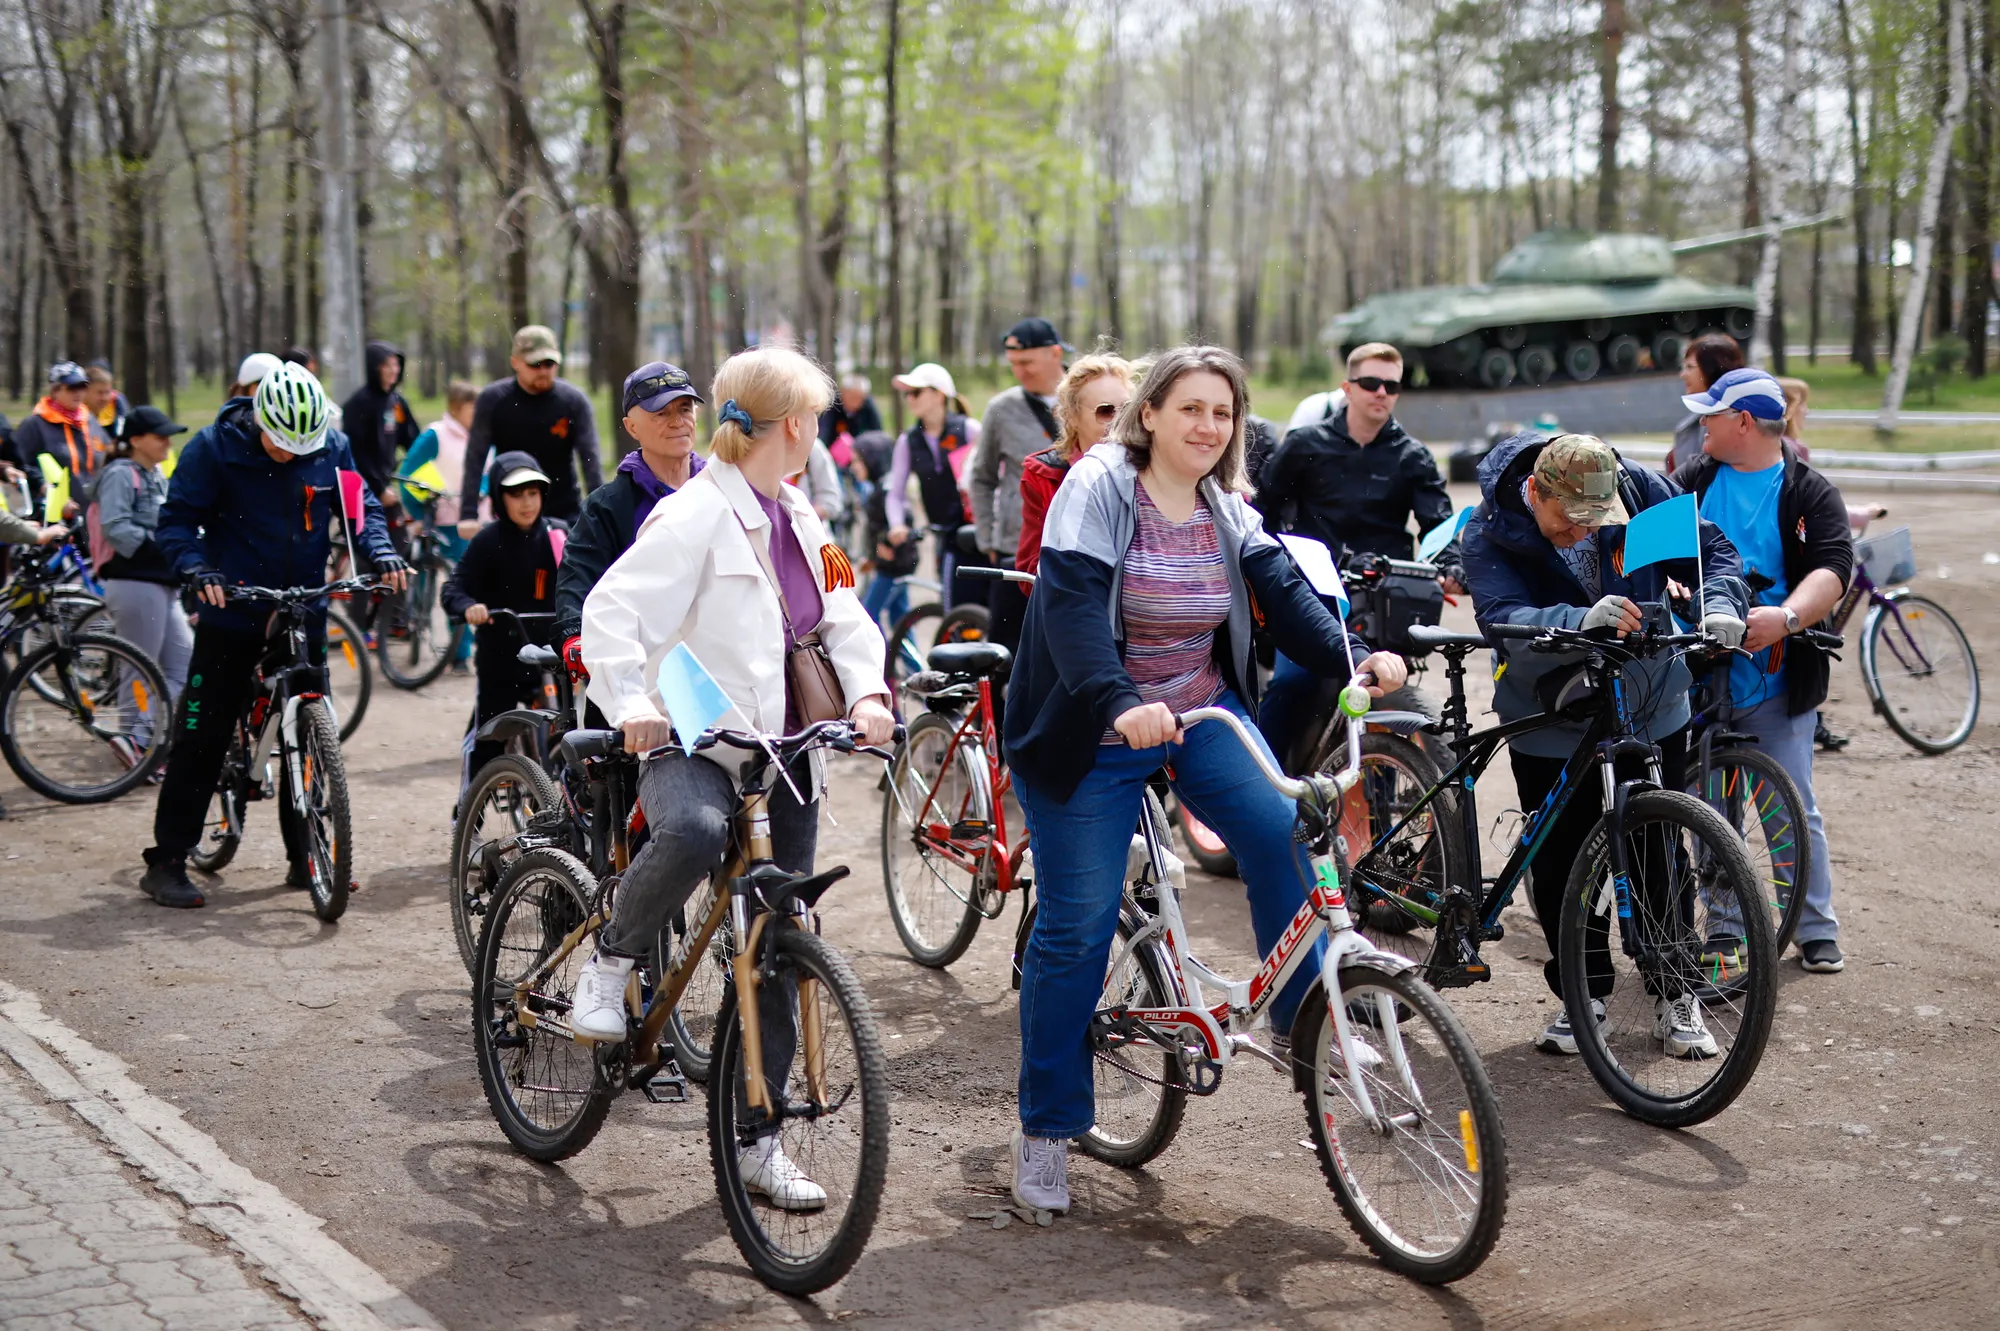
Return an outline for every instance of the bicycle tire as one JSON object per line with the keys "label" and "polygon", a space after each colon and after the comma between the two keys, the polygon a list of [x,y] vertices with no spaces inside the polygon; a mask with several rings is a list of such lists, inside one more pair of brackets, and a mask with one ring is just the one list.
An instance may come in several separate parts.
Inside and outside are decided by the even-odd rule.
{"label": "bicycle tire", "polygon": [[[983,917],[978,907],[981,880],[995,865],[972,874],[940,855],[926,850],[917,827],[906,823],[905,812],[913,817],[945,782],[941,762],[961,722],[951,714],[926,711],[912,721],[889,769],[883,789],[881,840],[884,887],[892,922],[908,954],[921,965],[940,970],[960,958],[973,942]],[[935,808],[932,820],[980,820],[992,827],[992,806],[983,746],[970,740],[959,745],[953,758],[959,790],[945,796],[955,807]],[[941,768],[936,774],[912,767],[934,748]]]}
{"label": "bicycle tire", "polygon": [[1212,876],[1228,878],[1239,877],[1237,860],[1225,843],[1219,852],[1205,847],[1198,838],[1196,825],[1220,843],[1220,837],[1197,820],[1176,798],[1174,817],[1190,859],[1201,869]]}
{"label": "bicycle tire", "polygon": [[[328,698],[338,719],[340,740],[344,741],[354,734],[365,716],[372,693],[372,670],[365,637],[346,613],[330,606],[327,621],[327,662],[329,691]],[[346,689],[352,696],[344,706],[332,696],[336,688]]]}
{"label": "bicycle tire", "polygon": [[[852,1077],[834,1110],[810,1119],[785,1117],[777,1134],[784,1151],[827,1191],[827,1204],[816,1211],[792,1212],[757,1204],[744,1182],[739,1155],[738,1103],[743,1091],[742,1032],[733,984],[726,989],[718,1020],[714,1060],[709,1084],[708,1122],[711,1161],[718,1193],[731,1236],[754,1273],[767,1287],[791,1295],[810,1295],[840,1280],[858,1260],[875,1226],[887,1173],[890,1121],[890,1089],[882,1043],[866,995],[846,960],[819,936],[773,920],[778,931],[771,941],[773,968],[801,983],[813,982],[837,1010],[847,1032],[849,1053],[830,1049],[823,1034],[821,1062],[841,1064],[828,1072],[829,1100],[836,1079]],[[799,1072],[804,1054],[794,1060],[785,1088],[786,1104],[801,1102],[810,1092]],[[851,1171],[829,1172],[837,1147],[853,1160]],[[811,1225],[811,1218],[830,1218],[832,1225]],[[858,1092],[859,1113],[851,1107]],[[777,1221],[778,1235],[767,1226]]]}
{"label": "bicycle tire", "polygon": [[[1771,910],[1774,956],[1782,956],[1796,931],[1812,869],[1812,847],[1804,797],[1788,772],[1768,752],[1750,745],[1732,745],[1712,752],[1708,788],[1690,790],[1729,824],[1746,843]],[[1690,771],[1694,783],[1699,785],[1699,771]]]}
{"label": "bicycle tire", "polygon": [[[378,616],[377,658],[384,676],[392,686],[406,690],[421,689],[439,678],[452,656],[459,629],[446,620],[440,625],[440,592],[451,571],[442,560],[427,560],[412,571],[408,587],[402,593],[392,593],[383,603],[384,614]],[[396,638],[385,626],[401,622],[406,626],[404,637]]]}
{"label": "bicycle tire", "polygon": [[[82,591],[58,591],[52,593],[38,614],[22,623],[8,636],[0,653],[0,678],[10,672],[22,658],[54,641],[50,634],[50,621],[60,620],[72,636],[88,632],[118,636],[108,605],[97,595]],[[50,702],[61,702],[60,691],[52,690],[39,676],[35,676],[35,689]]]}
{"label": "bicycle tire", "polygon": [[[1169,1051],[1159,1051],[1157,1067],[1152,1065],[1152,1055],[1141,1055],[1146,1064],[1093,1049],[1092,1067],[1095,1122],[1076,1142],[1079,1149],[1092,1158],[1120,1168],[1136,1168],[1154,1159],[1172,1144],[1184,1120],[1188,1092],[1172,1084],[1179,1077],[1178,1060]],[[1145,923],[1128,908],[1122,912],[1107,965],[1107,978],[1097,1006],[1162,1007],[1175,1002],[1166,978],[1169,973],[1156,941],[1126,952],[1126,942]],[[1135,1097],[1152,1097],[1151,1108],[1139,1106],[1136,1131],[1117,1137],[1106,1131],[1107,1108]],[[1121,956],[1128,964],[1118,967]]]}
{"label": "bicycle tire", "polygon": [[[735,953],[726,916],[709,943],[708,956],[686,984],[665,1029],[680,1068],[690,1081],[706,1084],[712,1065],[716,1022],[723,994],[731,984],[729,962]],[[667,955],[677,962],[691,934],[703,924],[714,900],[715,882],[713,874],[696,891],[683,908],[677,921],[670,928],[675,943]],[[664,967],[655,966],[655,976],[664,975]]]}
{"label": "bicycle tire", "polygon": [[1362,735],[1362,767],[1407,775],[1409,784],[1366,781],[1363,788],[1368,794],[1371,844],[1359,854],[1341,857],[1355,868],[1342,876],[1357,926],[1377,947],[1418,960],[1428,983],[1439,970],[1456,964],[1431,925],[1397,903],[1407,901],[1434,912],[1441,908],[1448,885],[1469,880],[1469,859],[1454,791],[1440,791],[1427,810],[1392,841],[1379,841],[1423,794],[1443,781],[1434,762],[1418,743],[1392,733],[1369,731]]}
{"label": "bicycle tire", "polygon": [[211,796],[209,816],[205,817],[203,836],[189,854],[189,862],[196,869],[209,874],[218,873],[231,862],[240,847],[244,830],[244,790],[242,774],[247,765],[243,756],[243,744],[240,735],[231,742],[215,791]]}
{"label": "bicycle tire", "polygon": [[[1433,1187],[1417,1223],[1438,1224],[1440,1192],[1466,1220],[1453,1242],[1422,1247],[1413,1240],[1446,1236],[1404,1234],[1389,1213],[1398,1208],[1388,1186],[1374,1186],[1362,1178],[1360,1163],[1374,1143],[1391,1140],[1368,1125],[1343,1089],[1347,1071],[1334,1049],[1333,1028],[1323,986],[1316,984],[1293,1025],[1294,1083],[1303,1096],[1320,1169],[1352,1229],[1389,1268],[1426,1284],[1450,1283],[1473,1273],[1491,1253],[1504,1222],[1507,1199],[1507,1154],[1499,1103],[1475,1046],[1447,1004],[1414,970],[1392,971],[1364,962],[1340,968],[1341,1000],[1350,1008],[1368,1004],[1371,989],[1392,999],[1400,1016],[1396,1024],[1377,1023],[1354,1036],[1392,1049],[1365,1076],[1379,1113],[1400,1102],[1395,1125],[1402,1133],[1427,1123],[1435,1137],[1428,1145],[1435,1173],[1420,1167],[1413,1172],[1422,1183],[1453,1182],[1456,1192]],[[1412,1076],[1392,1084],[1376,1071],[1395,1069],[1394,1045],[1400,1045]],[[1439,1075],[1425,1076],[1416,1096],[1409,1090],[1419,1060]],[[1476,1181],[1477,1196],[1468,1211],[1461,1196],[1468,1179]],[[1345,1115],[1358,1128],[1343,1139],[1336,1121]],[[1448,1067],[1461,1095],[1447,1095],[1445,1071]],[[1383,1152],[1392,1160],[1408,1160],[1399,1148]]]}
{"label": "bicycle tire", "polygon": [[[1917,750],[1932,755],[1946,753],[1967,741],[1976,726],[1981,695],[1976,660],[1968,637],[1947,610],[1929,598],[1912,595],[1894,601],[1895,614],[1879,605],[1872,610],[1864,627],[1861,648],[1861,668],[1877,711],[1893,732]],[[1900,686],[1921,678],[1939,679],[1948,646],[1962,656],[1965,673],[1964,700],[1948,729],[1920,728],[1911,715],[1910,688]],[[1897,621],[1920,657],[1925,670],[1914,670],[1888,634],[1891,623]],[[1885,675],[1881,664],[1885,643],[1895,668]],[[1930,636],[1929,647],[1915,639]]]}
{"label": "bicycle tire", "polygon": [[[66,643],[53,640],[26,654],[0,687],[0,754],[24,785],[47,798],[64,803],[82,805],[108,802],[143,783],[164,759],[172,729],[166,685],[156,664],[136,645],[109,633],[71,635]],[[40,710],[55,707],[67,713],[67,720],[95,743],[78,745],[71,730],[63,730],[53,753],[83,761],[95,759],[101,742],[117,769],[107,780],[79,785],[46,771],[30,752],[44,724]],[[112,730],[98,724],[103,709],[90,699],[93,689],[103,698],[130,680],[132,705],[146,715],[150,730],[143,751],[128,732],[140,723],[121,706]],[[109,680],[94,676],[80,683],[75,674],[80,658],[96,653],[108,663]],[[51,701],[35,683],[44,670],[69,684]],[[55,728],[58,719],[49,716],[47,724]]]}
{"label": "bicycle tire", "polygon": [[[1598,821],[1577,858],[1565,891],[1558,942],[1565,1005],[1586,1065],[1605,1092],[1629,1115],[1659,1127],[1680,1128],[1703,1122],[1727,1108],[1752,1079],[1766,1047],[1775,1006],[1775,957],[1769,916],[1747,848],[1725,821],[1702,801],[1679,791],[1643,790],[1630,795],[1624,814],[1627,841],[1654,828],[1666,829],[1659,844],[1662,863],[1677,871],[1694,862],[1716,865],[1697,882],[1673,878],[1651,890],[1641,883],[1627,890],[1631,924],[1618,912],[1608,862],[1610,813]],[[1669,990],[1694,995],[1705,1026],[1720,1025],[1730,1044],[1726,1054],[1717,1039],[1715,1056],[1672,1056],[1657,1035],[1658,1006]],[[1593,996],[1586,970],[1586,926],[1593,915],[1605,921],[1608,965],[1616,968],[1628,943],[1654,958],[1650,970],[1642,960],[1610,976],[1606,993]],[[1739,968],[1735,975],[1701,972],[1698,959],[1712,928],[1742,929]],[[1653,844],[1648,835],[1630,863],[1643,864]],[[1595,1021],[1589,1005],[1594,997],[1605,1003],[1606,1019]],[[1699,839],[1698,851],[1679,845],[1679,833]],[[1671,912],[1656,908],[1647,898],[1673,903]],[[1688,1067],[1708,1072],[1700,1078],[1681,1076]]]}
{"label": "bicycle tire", "polygon": [[[892,687],[892,696],[901,701],[903,680],[924,668],[930,648],[938,643],[984,640],[990,631],[990,614],[985,606],[962,604],[947,610],[938,601],[912,606],[895,624],[889,637],[885,661],[885,679]],[[927,635],[924,627],[933,618],[939,622]]]}
{"label": "bicycle tire", "polygon": [[522,832],[533,815],[563,806],[563,794],[543,768],[530,759],[516,754],[499,754],[481,766],[461,800],[453,831],[451,868],[447,886],[454,935],[464,965],[470,973],[476,961],[480,918],[485,912],[506,865],[493,883],[485,882],[479,859],[480,848],[496,836],[480,836],[485,829],[481,814],[488,802],[511,788],[517,796],[500,798],[502,825],[496,837]]}
{"label": "bicycle tire", "polygon": [[[339,919],[347,907],[353,878],[351,820],[348,786],[339,736],[323,699],[302,700],[297,713],[300,771],[305,783],[308,814],[300,831],[307,839],[310,874],[309,890],[316,916],[327,923]],[[316,788],[324,791],[323,799],[316,794]]]}
{"label": "bicycle tire", "polygon": [[[597,883],[586,867],[568,852],[540,847],[518,857],[501,881],[482,930],[473,984],[473,1026],[481,1082],[490,1107],[504,1135],[523,1155],[546,1164],[565,1159],[583,1150],[600,1130],[616,1092],[593,1043],[572,1040],[564,1027],[519,1026],[512,993],[519,979],[537,970],[575,927],[588,917]],[[592,951],[587,938],[566,956],[535,996],[542,1016],[565,1016],[569,1010],[576,977]],[[560,1076],[573,1084],[559,1087],[548,1084]],[[535,1115],[536,1104],[550,1107],[540,1120]],[[531,1094],[527,1105],[516,1090]],[[553,1106],[568,1106],[558,1117]]]}

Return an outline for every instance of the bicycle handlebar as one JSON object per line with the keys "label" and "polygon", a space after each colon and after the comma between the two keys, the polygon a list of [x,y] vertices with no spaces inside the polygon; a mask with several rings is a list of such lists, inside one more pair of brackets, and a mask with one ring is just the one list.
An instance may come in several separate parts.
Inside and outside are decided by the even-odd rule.
{"label": "bicycle handlebar", "polygon": [[1234,733],[1272,787],[1293,800],[1304,798],[1312,792],[1307,782],[1288,777],[1265,755],[1262,747],[1253,739],[1241,718],[1224,708],[1209,706],[1191,710],[1176,716],[1177,725],[1184,730],[1204,721],[1220,721]]}
{"label": "bicycle handlebar", "polygon": [[976,579],[999,580],[1033,586],[1037,581],[1037,575],[1005,569],[990,567],[979,567],[973,568],[961,567],[957,570],[958,576]]}
{"label": "bicycle handlebar", "polygon": [[388,589],[386,583],[360,578],[339,579],[318,588],[298,587],[278,589],[241,584],[224,586],[227,598],[232,601],[292,602],[313,600],[336,593],[360,591],[374,592]]}

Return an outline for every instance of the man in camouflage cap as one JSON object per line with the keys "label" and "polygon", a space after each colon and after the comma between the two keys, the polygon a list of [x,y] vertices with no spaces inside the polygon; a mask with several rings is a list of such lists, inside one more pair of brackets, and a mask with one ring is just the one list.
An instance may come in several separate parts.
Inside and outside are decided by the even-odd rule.
{"label": "man in camouflage cap", "polygon": [[[1703,629],[1729,646],[1742,642],[1746,601],[1737,552],[1713,522],[1699,522],[1701,559],[1668,560],[1627,572],[1624,566],[1625,526],[1634,515],[1675,497],[1677,489],[1663,474],[1626,462],[1602,439],[1576,433],[1547,437],[1528,431],[1501,442],[1479,465],[1482,502],[1462,533],[1462,558],[1479,625],[1530,625],[1628,633],[1641,628],[1643,604],[1663,601],[1669,578],[1694,589]],[[1665,787],[1684,789],[1691,675],[1678,655],[1635,660],[1625,668],[1631,697],[1648,701],[1635,729],[1660,748]],[[1533,905],[1555,956],[1563,891],[1578,853],[1602,810],[1594,791],[1568,801],[1531,865]],[[1539,808],[1556,787],[1566,761],[1585,738],[1586,722],[1576,721],[1533,731],[1510,740],[1510,758],[1522,810]],[[1525,650],[1525,643],[1496,640],[1501,662],[1495,677],[1494,707],[1504,723],[1545,711],[1538,683],[1555,672],[1575,670],[1576,656]],[[1718,1047],[1704,1026],[1699,1000],[1690,993],[1658,994],[1652,1034],[1673,1058],[1713,1057]],[[1602,935],[1590,946],[1592,985],[1599,1020],[1612,973]],[[1578,1050],[1566,1013],[1541,1033],[1534,1043],[1545,1052],[1570,1055]],[[1558,961],[1545,965],[1545,979],[1560,1001],[1563,992]],[[1637,766],[1620,764],[1620,778],[1645,775]]]}

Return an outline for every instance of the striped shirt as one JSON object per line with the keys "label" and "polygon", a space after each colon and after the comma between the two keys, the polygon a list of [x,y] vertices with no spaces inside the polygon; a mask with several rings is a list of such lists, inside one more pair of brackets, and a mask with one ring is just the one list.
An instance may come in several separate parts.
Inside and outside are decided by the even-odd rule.
{"label": "striped shirt", "polygon": [[[1213,517],[1205,501],[1197,496],[1195,510],[1187,522],[1176,525],[1160,512],[1141,483],[1136,486],[1136,529],[1123,561],[1121,610],[1126,641],[1125,666],[1145,703],[1162,702],[1177,713],[1211,704],[1222,691],[1223,680],[1214,655],[1216,629],[1226,621],[1232,598]],[[1114,730],[1108,730],[1104,743],[1123,743]]]}

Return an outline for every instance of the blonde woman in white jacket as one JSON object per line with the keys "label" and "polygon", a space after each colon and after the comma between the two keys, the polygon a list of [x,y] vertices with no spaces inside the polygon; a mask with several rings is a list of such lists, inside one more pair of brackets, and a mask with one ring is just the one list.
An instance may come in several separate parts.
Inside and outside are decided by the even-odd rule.
{"label": "blonde woman in white jacket", "polygon": [[[589,695],[634,753],[662,750],[641,767],[637,793],[652,834],[618,883],[612,915],[579,979],[570,1021],[580,1032],[614,1040],[627,1030],[622,1000],[632,966],[726,852],[741,760],[667,749],[674,725],[655,684],[660,659],[685,642],[752,727],[772,734],[801,728],[786,689],[787,626],[798,637],[816,630],[831,655],[855,726],[867,744],[887,743],[895,726],[882,673],[886,645],[854,592],[851,568],[803,494],[782,480],[803,468],[832,395],[831,381],[815,363],[789,349],[761,348],[733,356],[719,371],[709,400],[721,403],[710,465],[654,508],[631,547],[604,573],[583,604],[581,651],[590,674]],[[819,764],[805,762],[791,772],[803,805],[784,781],[774,781],[769,808],[774,858],[788,872],[811,872],[816,844]],[[744,1151],[744,1182],[785,1209],[810,1210],[824,1205],[825,1194],[768,1136]],[[774,1096],[780,1094],[795,1052],[796,1028],[789,985],[769,985],[763,991],[764,1062]]]}

